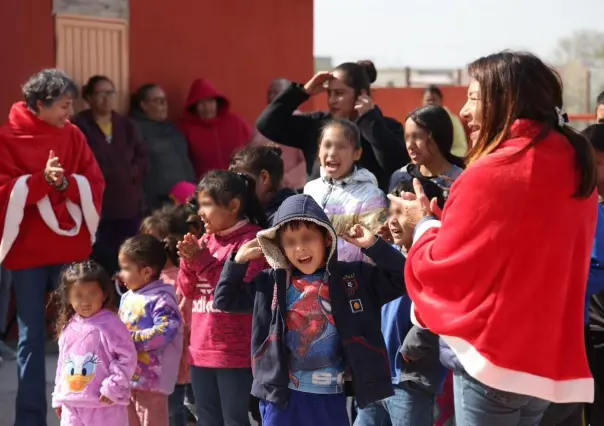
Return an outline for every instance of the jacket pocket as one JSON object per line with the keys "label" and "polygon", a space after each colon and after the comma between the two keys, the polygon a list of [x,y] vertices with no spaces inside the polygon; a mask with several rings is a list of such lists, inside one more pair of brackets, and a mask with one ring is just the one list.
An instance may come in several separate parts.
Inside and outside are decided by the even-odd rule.
{"label": "jacket pocket", "polygon": [[345,357],[347,364],[351,369],[353,389],[359,405],[362,408],[373,402],[384,399],[394,394],[390,372],[390,366],[385,348],[371,344],[365,337],[359,336],[354,336],[343,341]]}
{"label": "jacket pocket", "polygon": [[[351,369],[353,381],[359,384],[367,384],[380,380],[384,377],[390,378],[390,370],[388,358],[385,349],[374,345],[368,342],[366,338],[361,336],[354,336],[343,341],[344,350],[346,359]],[[373,368],[366,368],[369,364]]]}
{"label": "jacket pocket", "polygon": [[288,385],[289,377],[287,369],[287,363],[284,356],[282,336],[276,333],[271,333],[254,353],[252,357],[252,371],[255,380],[262,384],[279,387]]}

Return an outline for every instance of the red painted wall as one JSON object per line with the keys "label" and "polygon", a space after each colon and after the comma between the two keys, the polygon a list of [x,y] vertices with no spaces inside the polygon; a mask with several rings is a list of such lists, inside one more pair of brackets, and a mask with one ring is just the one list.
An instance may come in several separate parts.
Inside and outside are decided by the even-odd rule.
{"label": "red painted wall", "polygon": [[52,13],[52,0],[1,0],[0,5],[0,56],[3,63],[0,81],[0,122],[4,122],[11,105],[16,101],[22,99],[20,89],[22,84],[33,74],[43,68],[53,67],[55,63],[54,27]]}
{"label": "red painted wall", "polygon": [[131,91],[148,82],[154,82],[163,86],[169,97],[172,118],[179,117],[191,82],[198,77],[208,78],[230,99],[233,111],[240,114],[252,124],[266,104],[266,89],[271,79],[278,77],[300,80],[311,77],[313,70],[313,0],[265,0],[247,1],[225,0],[216,1],[202,0],[190,0],[171,4],[161,0],[131,1],[130,44]]}

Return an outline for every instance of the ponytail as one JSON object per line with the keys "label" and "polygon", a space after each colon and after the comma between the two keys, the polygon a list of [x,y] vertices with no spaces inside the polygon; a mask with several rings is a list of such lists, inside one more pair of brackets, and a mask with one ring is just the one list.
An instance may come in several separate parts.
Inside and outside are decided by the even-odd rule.
{"label": "ponytail", "polygon": [[165,238],[163,241],[165,245],[165,250],[167,258],[171,261],[173,265],[178,266],[180,262],[180,259],[178,254],[177,243],[182,240],[183,236],[179,235],[172,234]]}
{"label": "ponytail", "polygon": [[218,204],[222,206],[228,206],[231,201],[236,198],[240,200],[240,216],[246,218],[250,221],[266,229],[267,223],[266,216],[256,194],[255,183],[253,178],[245,174],[238,173],[231,171],[215,170],[207,173],[202,179],[197,188],[197,194],[203,192],[208,195]]}
{"label": "ponytail", "polygon": [[257,196],[255,186],[255,180],[246,174],[238,173],[239,177],[244,180],[247,188],[247,203],[245,203],[243,212],[249,221],[258,225],[264,229],[268,227],[266,215]]}

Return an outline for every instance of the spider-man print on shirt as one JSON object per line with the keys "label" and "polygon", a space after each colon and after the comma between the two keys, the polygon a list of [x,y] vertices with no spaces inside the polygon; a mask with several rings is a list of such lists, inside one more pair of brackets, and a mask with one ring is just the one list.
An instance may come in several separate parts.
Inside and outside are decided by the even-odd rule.
{"label": "spider-man print on shirt", "polygon": [[344,369],[342,354],[341,342],[335,326],[330,301],[329,286],[324,276],[324,270],[311,275],[293,277],[287,291],[287,306],[286,323],[287,327],[286,342],[290,352],[290,388],[304,392],[325,394],[342,392]]}

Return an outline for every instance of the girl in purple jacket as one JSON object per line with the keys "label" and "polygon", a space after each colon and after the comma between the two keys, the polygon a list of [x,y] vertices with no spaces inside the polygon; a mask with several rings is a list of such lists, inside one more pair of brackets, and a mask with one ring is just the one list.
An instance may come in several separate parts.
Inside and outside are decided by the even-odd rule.
{"label": "girl in purple jacket", "polygon": [[61,420],[61,426],[74,426],[81,425],[94,426],[108,424],[115,426],[128,426],[128,407],[130,396],[130,380],[135,371],[137,363],[137,353],[129,332],[116,314],[110,310],[112,305],[113,287],[109,276],[101,266],[91,260],[72,264],[66,268],[62,274],[61,283],[55,295],[58,299],[59,313],[56,329],[59,340],[59,357],[52,400],[52,405]]}

